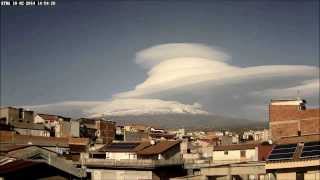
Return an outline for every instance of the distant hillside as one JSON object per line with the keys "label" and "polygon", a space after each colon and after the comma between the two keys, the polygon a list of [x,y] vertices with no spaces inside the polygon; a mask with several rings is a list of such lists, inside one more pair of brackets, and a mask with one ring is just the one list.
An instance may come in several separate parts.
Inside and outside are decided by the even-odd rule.
{"label": "distant hillside", "polygon": [[225,129],[248,128],[262,128],[267,127],[267,122],[258,122],[250,120],[244,119],[239,119],[220,116],[213,115],[177,114],[146,114],[144,115],[136,115],[114,116],[105,116],[106,119],[110,119],[117,122],[119,124],[135,123],[140,124],[144,124],[164,128],[176,128],[197,129]]}

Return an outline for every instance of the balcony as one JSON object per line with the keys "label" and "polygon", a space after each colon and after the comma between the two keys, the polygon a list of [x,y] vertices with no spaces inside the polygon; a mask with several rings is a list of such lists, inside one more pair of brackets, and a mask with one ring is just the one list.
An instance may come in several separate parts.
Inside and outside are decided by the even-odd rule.
{"label": "balcony", "polygon": [[110,168],[118,168],[147,169],[153,169],[158,167],[171,166],[183,166],[184,162],[182,159],[159,160],[155,160],[147,159],[148,160],[141,159],[135,160],[123,159],[119,160],[111,159],[104,159],[86,158],[88,159],[83,159],[79,162],[79,166],[80,165],[88,167]]}

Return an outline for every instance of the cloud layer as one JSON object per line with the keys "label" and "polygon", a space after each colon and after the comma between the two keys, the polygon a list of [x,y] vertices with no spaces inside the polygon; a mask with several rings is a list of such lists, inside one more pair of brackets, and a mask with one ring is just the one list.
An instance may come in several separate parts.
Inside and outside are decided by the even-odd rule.
{"label": "cloud layer", "polygon": [[105,115],[112,115],[116,116],[129,115],[154,114],[168,114],[172,113],[179,114],[183,113],[186,114],[208,114],[208,112],[201,110],[202,106],[198,103],[195,103],[191,105],[187,104],[183,104],[175,101],[165,101],[157,99],[114,99],[116,100],[104,101],[70,101],[51,104],[32,106],[26,106],[26,108],[35,110],[39,112],[45,112],[63,114],[69,116],[75,116],[75,114],[80,114],[86,116],[93,117],[97,117]]}
{"label": "cloud layer", "polygon": [[[170,93],[170,91],[185,91],[186,89],[195,88],[195,86],[209,86],[213,88],[221,86],[227,86],[235,84],[246,83],[254,81],[261,82],[274,79],[281,80],[288,80],[288,78],[297,78],[294,83],[297,85],[303,80],[314,78],[315,74],[319,74],[319,68],[311,66],[297,65],[273,65],[244,67],[240,67],[228,64],[227,61],[230,57],[224,53],[204,45],[198,44],[170,44],[158,45],[141,51],[137,53],[136,62],[140,65],[149,69],[147,79],[130,91],[117,94],[113,97],[120,98],[132,98],[151,97],[160,93]],[[274,88],[272,85],[268,88]]]}
{"label": "cloud layer", "polygon": [[137,52],[135,62],[139,65],[148,70],[147,77],[142,83],[138,84],[129,91],[114,94],[111,100],[107,101],[74,101],[28,107],[40,111],[60,114],[62,112],[71,113],[86,116],[113,115],[132,115],[162,113],[177,113],[206,114],[210,113],[245,118],[260,118],[265,121],[266,116],[265,108],[268,102],[272,98],[279,98],[294,97],[298,95],[298,90],[303,98],[308,97],[317,107],[319,104],[319,68],[314,66],[298,65],[273,65],[251,66],[244,67],[231,64],[231,56],[221,50],[201,44],[187,43],[175,43],[158,45]]}

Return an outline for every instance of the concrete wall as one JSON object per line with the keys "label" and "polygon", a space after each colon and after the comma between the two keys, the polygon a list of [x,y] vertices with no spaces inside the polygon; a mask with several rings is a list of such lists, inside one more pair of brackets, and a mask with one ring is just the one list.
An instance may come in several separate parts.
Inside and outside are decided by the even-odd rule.
{"label": "concrete wall", "polygon": [[45,119],[44,119],[40,116],[39,115],[35,115],[34,119],[34,123],[43,123],[44,124],[45,123]]}
{"label": "concrete wall", "polygon": [[70,121],[71,125],[71,128],[70,133],[71,137],[80,137],[80,125],[79,121]]}
{"label": "concrete wall", "polygon": [[276,175],[276,179],[279,180],[296,180],[296,173],[295,172],[292,172],[288,173],[277,173]]}
{"label": "concrete wall", "polygon": [[71,126],[70,122],[64,121],[61,119],[58,120],[60,121],[56,121],[55,124],[55,136],[58,137],[70,137],[71,131],[70,133],[71,127]]}
{"label": "concrete wall", "polygon": [[14,130],[18,132],[19,134],[24,135],[39,136],[43,136],[48,137],[50,136],[50,132],[45,130],[41,130],[25,129],[15,128]]}
{"label": "concrete wall", "polygon": [[118,160],[123,159],[137,159],[137,154],[132,152],[106,152],[106,159],[114,159]]}
{"label": "concrete wall", "polygon": [[257,161],[258,156],[257,155],[257,150],[255,149],[247,149],[249,150],[244,150],[246,151],[246,155],[245,158],[241,158],[241,150],[229,150],[227,155],[226,153],[225,155],[225,151],[213,151],[212,157],[213,159],[213,161],[220,161],[237,160],[246,160]]}
{"label": "concrete wall", "polygon": [[180,144],[178,144],[168,150],[162,154],[161,155],[163,159],[180,159],[182,156],[180,152]]}
{"label": "concrete wall", "polygon": [[304,174],[304,180],[320,180],[320,170],[318,171],[310,171]]}
{"label": "concrete wall", "polygon": [[94,180],[143,180],[155,180],[160,179],[151,171],[146,171],[128,170],[91,170],[91,179]]}

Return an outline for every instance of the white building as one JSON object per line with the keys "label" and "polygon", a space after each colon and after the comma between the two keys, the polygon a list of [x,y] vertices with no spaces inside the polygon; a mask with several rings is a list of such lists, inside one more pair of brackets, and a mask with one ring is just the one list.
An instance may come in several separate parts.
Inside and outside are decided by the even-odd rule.
{"label": "white building", "polygon": [[213,161],[226,161],[231,162],[248,161],[252,161],[265,160],[266,157],[271,150],[272,149],[272,145],[252,144],[234,144],[232,145],[231,145],[214,146],[213,151],[212,157]]}
{"label": "white building", "polygon": [[122,159],[133,160],[133,159],[136,160],[137,158],[137,152],[148,146],[150,146],[150,143],[148,142],[118,142],[116,143],[112,143],[101,148],[95,153],[95,155],[100,154],[105,154],[105,159],[124,160]]}

